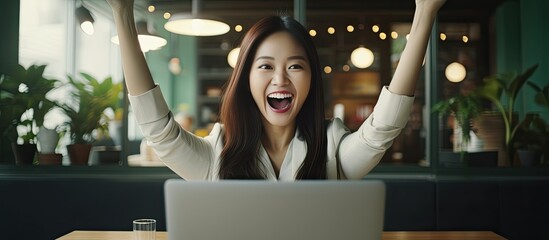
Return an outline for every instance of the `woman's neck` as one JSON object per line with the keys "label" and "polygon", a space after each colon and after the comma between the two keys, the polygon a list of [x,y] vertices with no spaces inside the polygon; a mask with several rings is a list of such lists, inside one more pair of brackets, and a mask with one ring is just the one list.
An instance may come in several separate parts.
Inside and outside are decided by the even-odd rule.
{"label": "woman's neck", "polygon": [[288,147],[294,136],[296,127],[295,125],[282,127],[278,126],[274,126],[264,122],[263,126],[264,134],[262,134],[262,144],[268,154],[276,174],[278,176],[287,151]]}
{"label": "woman's neck", "polygon": [[286,149],[289,144],[293,138],[295,134],[296,127],[294,123],[292,126],[285,126],[283,127],[270,125],[265,123],[263,126],[264,134],[262,134],[262,143],[264,148],[276,151]]}

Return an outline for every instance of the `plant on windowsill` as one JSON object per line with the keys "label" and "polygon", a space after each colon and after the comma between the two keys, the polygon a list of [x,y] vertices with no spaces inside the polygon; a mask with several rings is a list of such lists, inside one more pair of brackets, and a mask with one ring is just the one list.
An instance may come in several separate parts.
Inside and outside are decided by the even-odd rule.
{"label": "plant on windowsill", "polygon": [[[515,112],[515,101],[522,87],[533,74],[538,66],[537,64],[532,66],[522,73],[520,74],[499,74],[485,78],[483,86],[477,89],[479,96],[488,100],[492,103],[496,110],[499,111],[503,119],[505,136],[504,147],[507,152],[507,164],[512,165],[516,150],[514,146],[515,136],[518,129],[521,124]],[[507,100],[506,104],[503,102]]]}
{"label": "plant on windowsill", "polygon": [[[432,111],[437,112],[442,116],[452,116],[457,128],[454,128],[454,133],[459,135],[455,136],[453,141],[458,141],[457,146],[454,150],[458,150],[460,154],[460,159],[463,163],[468,153],[468,148],[471,137],[471,133],[474,132],[473,125],[473,121],[481,115],[481,107],[480,100],[474,92],[466,95],[462,95],[456,96],[440,101],[434,105]],[[455,139],[457,137],[459,137],[459,141]]]}
{"label": "plant on windowsill", "polygon": [[[525,154],[532,154],[533,156],[542,155],[532,163],[535,165],[538,164],[538,160],[541,160],[541,164],[549,164],[549,126],[545,120],[537,113],[531,113],[525,116],[527,117],[520,126],[518,134],[527,136],[521,136],[515,145],[518,150],[519,159],[524,166],[523,158]],[[540,86],[530,81],[526,82],[535,92],[534,97],[534,101],[538,106],[542,107],[542,111],[549,112],[549,84],[544,86]]]}
{"label": "plant on windowsill", "polygon": [[549,110],[549,85],[547,85],[543,87],[539,86],[536,84],[531,82],[527,82],[528,85],[536,91],[536,93],[534,96],[535,103],[543,107],[547,110]]}
{"label": "plant on windowsill", "polygon": [[[36,153],[37,134],[43,126],[45,116],[50,110],[56,106],[56,103],[47,98],[47,94],[52,90],[56,88],[59,82],[58,80],[44,78],[44,72],[47,65],[32,65],[25,69],[25,68],[19,64],[9,76],[4,76],[0,78],[0,114],[2,118],[0,125],[3,130],[2,136],[10,140],[11,142],[17,164],[32,164]],[[17,138],[21,139],[24,144],[17,144]],[[18,136],[18,128],[21,134]]]}
{"label": "plant on windowsill", "polygon": [[113,83],[112,78],[108,76],[105,80],[100,81],[88,74],[84,73],[79,73],[83,80],[77,80],[68,75],[69,85],[75,89],[71,95],[73,101],[62,105],[61,108],[69,119],[65,124],[68,128],[71,140],[71,144],[67,146],[69,157],[71,164],[78,165],[88,165],[88,161],[93,142],[95,141],[95,134],[106,135],[108,132],[108,118],[105,114],[105,110],[109,108],[114,109],[119,100],[119,95],[122,89],[122,83]]}
{"label": "plant on windowsill", "polygon": [[549,135],[548,127],[545,121],[536,113],[528,113],[519,126],[515,135],[514,148],[516,149],[519,162],[520,162],[521,166],[536,166],[540,164],[543,151],[548,147]]}
{"label": "plant on windowsill", "polygon": [[440,101],[434,105],[432,111],[437,112],[441,115],[445,116],[450,115],[454,118],[454,122],[460,130],[460,131],[455,132],[460,134],[461,141],[458,145],[457,149],[462,153],[467,152],[467,146],[471,138],[471,132],[474,132],[473,125],[473,120],[479,116],[481,112],[481,106],[479,102],[480,100],[476,94],[473,92],[466,95],[460,95],[456,96]]}

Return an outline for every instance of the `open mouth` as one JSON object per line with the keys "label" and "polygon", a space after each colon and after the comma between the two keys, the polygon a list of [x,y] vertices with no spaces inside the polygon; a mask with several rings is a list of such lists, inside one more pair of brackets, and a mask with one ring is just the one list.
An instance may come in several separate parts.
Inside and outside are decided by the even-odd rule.
{"label": "open mouth", "polygon": [[293,99],[293,94],[289,93],[272,93],[267,96],[267,100],[271,108],[276,112],[283,112],[287,111],[290,107]]}

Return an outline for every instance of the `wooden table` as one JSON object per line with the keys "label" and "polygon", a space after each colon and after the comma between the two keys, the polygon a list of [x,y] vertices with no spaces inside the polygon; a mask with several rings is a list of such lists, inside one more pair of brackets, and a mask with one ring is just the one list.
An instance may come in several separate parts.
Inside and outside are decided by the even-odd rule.
{"label": "wooden table", "polygon": [[[490,231],[418,231],[394,232],[383,232],[382,240],[501,240],[506,238],[504,238]],[[133,240],[133,233],[130,231],[74,231],[57,239],[59,240]],[[167,232],[156,232],[156,240],[167,240]]]}

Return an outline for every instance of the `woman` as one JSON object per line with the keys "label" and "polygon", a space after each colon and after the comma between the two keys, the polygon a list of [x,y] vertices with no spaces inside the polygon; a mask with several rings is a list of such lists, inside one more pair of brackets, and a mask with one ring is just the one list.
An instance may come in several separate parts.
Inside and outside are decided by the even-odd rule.
{"label": "woman", "polygon": [[357,132],[344,136],[349,132],[339,119],[324,121],[323,92],[319,61],[312,41],[304,27],[294,20],[286,17],[269,17],[261,20],[250,29],[242,41],[240,55],[221,102],[220,122],[215,125],[209,136],[200,138],[182,129],[175,121],[164,100],[159,87],[155,85],[139,47],[133,17],[133,0],[108,0],[112,8],[119,36],[125,77],[131,103],[138,122],[149,143],[164,163],[184,179],[192,180],[245,179],[262,179],[292,181],[298,179],[333,179],[341,177],[359,179],[365,176],[379,161],[406,123],[413,101],[413,95],[428,41],[431,28],[437,12],[446,0],[416,0],[416,9],[410,35],[390,85],[383,88],[374,111]]}

